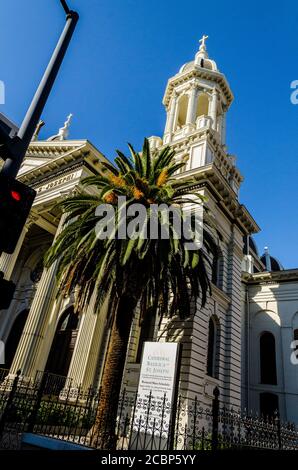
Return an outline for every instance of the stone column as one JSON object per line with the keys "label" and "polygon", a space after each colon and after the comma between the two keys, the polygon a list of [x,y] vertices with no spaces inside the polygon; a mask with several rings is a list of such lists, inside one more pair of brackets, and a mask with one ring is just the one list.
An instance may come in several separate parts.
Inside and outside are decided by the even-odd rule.
{"label": "stone column", "polygon": [[[27,320],[9,373],[14,374],[20,369],[23,376],[31,377],[35,375],[36,369],[36,363],[42,343],[45,338],[45,333],[47,325],[55,300],[57,288],[56,281],[56,277],[57,261],[48,269],[44,269],[43,273],[38,285]],[[60,220],[55,237],[54,241],[62,230],[66,216],[64,213]]]}
{"label": "stone column", "polygon": [[26,235],[31,225],[36,221],[37,217],[29,216],[29,217],[23,229],[13,254],[9,254],[3,253],[0,257],[0,271],[2,271],[6,280],[10,280],[17,260],[24,241]]}
{"label": "stone column", "polygon": [[68,376],[73,379],[74,386],[81,385],[85,388],[92,386],[97,368],[97,363],[99,359],[99,353],[106,329],[106,321],[108,302],[108,297],[105,301],[99,311],[96,310],[96,291],[94,291],[86,312],[83,316],[70,367],[68,372]]}
{"label": "stone column", "polygon": [[173,130],[175,116],[177,101],[177,96],[174,92],[171,100],[170,107],[168,113],[166,125],[165,130],[165,134],[164,138],[166,142],[164,143],[168,143],[170,137],[174,129]]}
{"label": "stone column", "polygon": [[210,105],[210,116],[212,119],[212,129],[216,130],[217,122],[217,90],[214,88],[213,87],[212,93],[212,97]]}
{"label": "stone column", "polygon": [[186,120],[186,124],[189,125],[194,125],[195,123],[196,102],[197,94],[197,90],[195,86],[194,85],[191,89],[190,94],[188,105]]}

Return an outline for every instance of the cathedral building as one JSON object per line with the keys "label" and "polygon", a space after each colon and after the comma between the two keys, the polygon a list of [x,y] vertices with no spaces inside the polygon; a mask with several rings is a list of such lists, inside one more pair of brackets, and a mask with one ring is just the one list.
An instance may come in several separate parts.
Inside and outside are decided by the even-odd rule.
{"label": "cathedral building", "polygon": [[[149,140],[152,151],[169,144],[175,151],[177,161],[185,161],[185,166],[175,178],[193,177],[197,190],[207,198],[207,204],[216,223],[216,231],[204,226],[203,238],[208,241],[207,255],[212,292],[203,310],[199,303],[193,306],[193,316],[183,321],[174,318],[159,325],[158,319],[152,319],[140,327],[137,316],[132,329],[123,382],[123,386],[132,391],[137,389],[144,341],[178,342],[182,344],[178,386],[180,394],[191,398],[197,396],[202,404],[211,405],[215,386],[219,388],[221,402],[238,407],[248,407],[257,411],[269,413],[278,408],[283,419],[298,422],[298,378],[291,342],[298,338],[298,270],[285,270],[267,251],[263,257],[259,256],[252,235],[258,232],[260,228],[246,207],[240,202],[238,194],[243,179],[236,164],[236,158],[228,152],[226,144],[226,115],[234,98],[225,75],[219,71],[216,62],[208,57],[206,46],[207,37],[203,35],[199,49],[193,60],[183,65],[175,76],[168,80],[163,100],[166,113],[166,122],[163,136],[151,136]],[[17,286],[11,308],[0,311],[0,339],[5,342],[6,354],[2,380],[7,374],[14,375],[19,370],[28,380],[45,370],[61,381],[60,388],[67,386],[99,387],[109,335],[106,319],[107,305],[103,305],[101,313],[95,315],[95,298],[91,298],[88,308],[77,316],[73,309],[75,294],[67,299],[57,291],[55,263],[50,269],[43,269],[42,257],[62,228],[64,220],[55,204],[75,191],[84,177],[98,173],[106,157],[87,140],[68,140],[68,132],[70,117],[56,135],[41,141],[36,133],[19,174],[19,180],[37,189],[37,196],[29,218],[13,255],[1,254],[0,268]]]}

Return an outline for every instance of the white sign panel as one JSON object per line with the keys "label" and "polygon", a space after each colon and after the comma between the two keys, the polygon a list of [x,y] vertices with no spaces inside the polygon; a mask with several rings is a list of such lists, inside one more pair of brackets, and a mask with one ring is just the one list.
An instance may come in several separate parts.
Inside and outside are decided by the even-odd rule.
{"label": "white sign panel", "polygon": [[178,343],[145,342],[144,345],[138,391],[139,397],[144,398],[148,397],[150,392],[155,399],[164,399],[165,395],[167,400],[171,401],[173,397],[178,354]]}
{"label": "white sign panel", "polygon": [[179,343],[144,342],[144,346],[138,390],[138,398],[135,410],[133,424],[133,430],[130,448],[135,449],[142,447],[162,450],[166,449],[170,433],[170,427],[175,387],[178,358]]}

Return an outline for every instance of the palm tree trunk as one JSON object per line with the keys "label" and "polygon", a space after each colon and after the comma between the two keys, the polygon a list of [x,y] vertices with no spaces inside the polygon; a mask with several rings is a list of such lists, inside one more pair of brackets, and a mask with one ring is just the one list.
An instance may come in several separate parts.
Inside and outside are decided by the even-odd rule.
{"label": "palm tree trunk", "polygon": [[117,438],[115,434],[118,405],[128,346],[130,332],[135,309],[138,301],[135,295],[132,297],[128,296],[124,296],[120,298],[116,309],[112,326],[108,348],[104,366],[100,392],[99,401],[95,423],[92,429],[92,438],[91,442],[92,446],[98,448],[106,450],[115,450]]}

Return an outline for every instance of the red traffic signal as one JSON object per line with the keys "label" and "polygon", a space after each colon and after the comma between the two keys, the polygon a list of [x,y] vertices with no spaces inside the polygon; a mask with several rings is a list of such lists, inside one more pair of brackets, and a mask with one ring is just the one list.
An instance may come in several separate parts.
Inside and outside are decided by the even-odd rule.
{"label": "red traffic signal", "polygon": [[21,202],[21,194],[19,192],[15,191],[12,190],[11,193],[11,197],[15,200],[19,202],[20,200]]}
{"label": "red traffic signal", "polygon": [[0,251],[10,254],[12,254],[15,248],[29,214],[36,195],[36,191],[28,186],[10,177],[4,176],[0,174]]}

